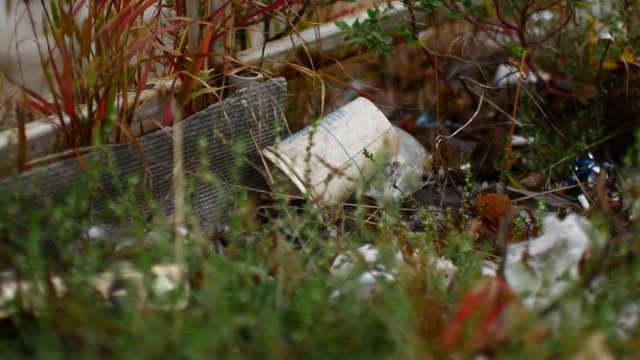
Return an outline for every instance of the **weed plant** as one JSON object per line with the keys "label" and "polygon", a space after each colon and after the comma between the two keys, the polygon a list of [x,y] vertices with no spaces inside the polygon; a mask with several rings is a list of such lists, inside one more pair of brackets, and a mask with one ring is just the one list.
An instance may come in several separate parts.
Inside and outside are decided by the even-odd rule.
{"label": "weed plant", "polygon": [[[499,329],[487,329],[478,321],[467,324],[463,333],[487,335],[503,331],[502,339],[479,349],[464,344],[445,351],[443,336],[470,289],[483,282],[482,263],[491,258],[488,249],[477,243],[459,222],[470,211],[449,212],[442,237],[433,210],[417,206],[425,226],[424,230],[409,229],[403,207],[381,208],[368,204],[359,188],[353,202],[328,218],[310,198],[286,196],[287,180],[275,173],[275,185],[266,200],[247,188],[229,191],[230,206],[228,226],[201,230],[194,224],[188,202],[178,204],[186,214],[184,223],[177,224],[165,216],[159,203],[140,191],[142,174],[117,185],[122,195],[108,206],[108,216],[115,221],[115,231],[96,242],[86,233],[101,220],[90,217],[91,198],[98,192],[95,179],[106,166],[89,162],[86,173],[72,185],[64,202],[43,204],[40,208],[24,210],[28,188],[3,196],[0,211],[1,304],[0,353],[3,358],[324,358],[472,358],[480,354],[498,358],[637,357],[640,335],[637,324],[624,322],[637,315],[640,272],[636,229],[592,251],[581,263],[581,279],[548,306],[533,312],[518,308],[501,320]],[[141,57],[121,57],[116,70],[99,74],[95,84],[78,83],[58,94],[52,107],[40,100],[49,111],[70,116],[76,111],[76,91],[87,95],[98,104],[92,114],[106,117],[114,108],[115,91],[128,91],[128,84],[143,85],[144,72],[130,69],[130,61],[143,61]],[[379,249],[379,260],[373,265],[354,255],[352,267],[344,276],[336,276],[331,267],[339,254],[353,254],[366,243]],[[470,2],[442,2],[453,10],[453,16],[492,21],[490,7],[478,7]],[[597,231],[605,237],[613,231],[616,219],[602,206],[589,215]],[[180,55],[170,66],[183,66],[185,79],[207,71],[204,60]],[[226,185],[202,166],[201,172],[183,182],[187,199],[196,178],[216,187]],[[509,42],[501,43],[524,57],[531,45],[521,27]],[[245,23],[288,2],[277,1],[258,10],[242,9]],[[457,270],[453,276],[444,276],[433,263],[439,256],[451,261]],[[103,24],[128,26],[126,11],[113,10]],[[80,32],[59,27],[56,39],[61,47]],[[637,215],[637,179],[631,176],[628,199]],[[78,69],[72,66],[52,76],[64,86]],[[514,17],[525,2],[507,1],[504,16]],[[157,265],[177,266],[177,277],[157,275]],[[389,273],[373,283],[363,283],[360,278],[369,271]],[[466,201],[473,186],[474,174],[468,169],[464,183]],[[98,52],[90,45],[81,63],[90,62]],[[419,1],[419,6],[429,10],[441,5],[439,1]],[[70,16],[68,4],[60,1],[59,16]],[[388,42],[384,37],[375,40],[381,51]],[[206,29],[204,39],[212,40],[215,31]],[[187,100],[193,88],[176,96]],[[77,144],[92,143],[92,138],[81,137]],[[557,140],[545,138],[553,152]],[[563,24],[571,9],[562,8]],[[507,26],[510,18],[498,18],[498,23]],[[375,41],[352,33],[352,39]],[[356,32],[376,22],[362,23]],[[117,121],[126,122],[127,116],[120,114]],[[556,6],[547,1],[542,8]]]}
{"label": "weed plant", "polygon": [[[407,230],[400,210],[377,209],[378,216],[373,216],[360,198],[353,212],[347,211],[331,225],[318,217],[318,210],[311,200],[294,200],[276,193],[268,203],[258,204],[248,189],[235,192],[229,227],[213,235],[191,230],[186,237],[178,236],[164,214],[156,209],[151,217],[139,217],[135,205],[140,199],[135,179],[122,186],[122,196],[109,207],[120,217],[118,230],[101,243],[86,240],[87,228],[96,224],[89,220],[87,194],[92,192],[92,171],[102,171],[94,163],[85,177],[73,184],[65,203],[51,204],[30,213],[21,212],[21,194],[13,196],[0,206],[4,287],[14,278],[28,285],[11,301],[3,303],[3,334],[0,345],[4,358],[205,358],[448,358],[441,345],[443,329],[467,290],[483,279],[480,270],[488,250],[476,247],[468,234],[461,232],[453,220],[445,240],[436,245],[433,225],[420,232]],[[551,358],[572,356],[604,341],[604,351],[624,358],[635,354],[636,329],[622,330],[623,313],[636,303],[640,266],[635,256],[635,246],[632,242],[613,253],[597,249],[584,263],[585,279],[544,311],[520,314],[503,343],[488,350],[498,357]],[[167,293],[158,293],[159,283],[153,272],[154,265],[175,263],[175,240],[184,241],[183,278]],[[343,278],[330,271],[337,254],[346,254],[365,244],[375,245],[382,254],[374,266],[356,258],[352,270]],[[393,274],[394,281],[378,280],[372,291],[363,292],[359,277],[366,271],[384,269]],[[457,269],[452,283],[435,270],[430,259],[439,256],[452,260]],[[105,296],[96,289],[96,279],[109,270],[116,275]],[[134,270],[143,276],[138,283],[117,269]],[[430,223],[431,213],[424,208],[425,222]],[[43,244],[55,244],[55,255]],[[55,285],[58,281],[65,283],[63,293]],[[396,261],[397,252],[403,254],[404,260]]]}

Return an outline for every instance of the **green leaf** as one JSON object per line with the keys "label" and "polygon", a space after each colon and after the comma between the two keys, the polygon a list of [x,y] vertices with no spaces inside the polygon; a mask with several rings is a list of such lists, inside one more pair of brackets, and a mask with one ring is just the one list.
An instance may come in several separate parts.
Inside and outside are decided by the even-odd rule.
{"label": "green leaf", "polygon": [[118,119],[118,110],[116,98],[117,93],[117,89],[114,87],[110,89],[107,104],[107,110],[105,119],[107,124],[114,124]]}
{"label": "green leaf", "polygon": [[585,9],[593,7],[592,6],[592,4],[588,1],[572,1],[573,5],[580,8],[585,8]]}
{"label": "green leaf", "polygon": [[509,42],[507,45],[513,54],[519,57],[520,57],[523,55],[524,51],[524,49],[520,46],[512,42]]}
{"label": "green leaf", "polygon": [[460,19],[464,17],[464,14],[459,12],[454,11],[450,11],[452,12],[449,12],[448,17],[452,18],[453,19]]}
{"label": "green leaf", "polygon": [[349,25],[348,25],[343,21],[337,21],[333,23],[343,32],[348,32],[350,29]]}
{"label": "green leaf", "polygon": [[85,80],[86,78],[86,83],[89,87],[93,87],[97,84],[98,74],[95,68],[95,63],[93,60],[92,62],[88,64],[84,70]]}
{"label": "green leaf", "polygon": [[382,14],[378,8],[367,9],[368,18],[362,21],[357,20],[350,26],[343,22],[339,21],[335,22],[336,26],[345,34],[344,40],[354,45],[357,44],[366,46],[375,51],[386,52],[390,51],[393,38],[381,27],[380,20]]}
{"label": "green leaf", "polygon": [[416,41],[416,37],[414,33],[406,24],[402,22],[398,22],[397,27],[398,31],[403,38],[404,38],[407,43],[413,43]]}
{"label": "green leaf", "polygon": [[439,7],[441,7],[444,3],[440,0],[421,0],[416,4],[416,8],[421,11],[428,12],[432,11]]}
{"label": "green leaf", "polygon": [[53,24],[56,29],[60,29],[61,25],[60,14],[55,0],[51,0],[50,2],[52,18],[53,20]]}

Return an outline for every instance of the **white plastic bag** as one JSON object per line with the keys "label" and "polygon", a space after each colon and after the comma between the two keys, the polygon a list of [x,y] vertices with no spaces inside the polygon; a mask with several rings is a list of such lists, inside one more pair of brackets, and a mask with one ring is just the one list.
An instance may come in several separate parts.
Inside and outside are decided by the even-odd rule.
{"label": "white plastic bag", "polygon": [[537,238],[529,241],[513,244],[508,247],[505,262],[505,270],[504,275],[511,288],[521,296],[523,304],[528,308],[537,308],[546,306],[563,294],[573,282],[579,278],[579,265],[583,257],[587,256],[590,249],[594,244],[591,238],[592,233],[591,226],[587,219],[573,214],[561,220],[552,215],[543,219],[544,229],[544,234]]}
{"label": "white plastic bag", "polygon": [[411,135],[398,127],[394,126],[394,129],[398,137],[398,147],[389,161],[374,177],[369,184],[365,194],[373,198],[381,205],[391,201],[399,201],[419,190],[424,186],[425,182],[423,179],[425,164],[427,160],[428,154],[425,148]]}

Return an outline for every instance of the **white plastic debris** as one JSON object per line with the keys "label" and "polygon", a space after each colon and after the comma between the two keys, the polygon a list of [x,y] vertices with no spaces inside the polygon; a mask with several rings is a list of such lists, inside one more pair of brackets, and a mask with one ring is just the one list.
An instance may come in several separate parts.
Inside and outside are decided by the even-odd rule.
{"label": "white plastic debris", "polygon": [[153,284],[153,290],[159,294],[165,294],[175,290],[179,287],[183,280],[184,273],[181,267],[175,264],[163,264],[161,265],[155,265],[151,268],[151,272],[155,277]]}
{"label": "white plastic debris", "polygon": [[376,294],[379,288],[379,284],[384,281],[387,282],[392,282],[396,280],[395,276],[389,273],[381,271],[375,270],[369,270],[360,275],[357,280],[357,286],[356,290],[358,298],[365,299],[370,297]]}
{"label": "white plastic debris", "polygon": [[[497,69],[494,75],[493,83],[495,87],[502,88],[512,87],[517,85],[520,71],[514,66],[505,64],[501,64]],[[533,73],[524,73],[521,80],[522,84],[536,84],[539,80],[537,76]],[[539,74],[542,80],[546,81],[550,79],[550,74],[540,71]]]}
{"label": "white plastic debris", "polygon": [[614,39],[613,35],[611,33],[608,29],[603,29],[598,32],[597,37],[598,40],[611,41],[615,40]]}
{"label": "white plastic debris", "polygon": [[[343,288],[345,291],[354,291],[359,299],[364,299],[369,298],[377,292],[379,281],[395,281],[396,279],[392,273],[386,270],[384,265],[378,262],[379,258],[379,250],[373,246],[368,244],[358,248],[358,252],[355,254],[349,252],[337,255],[330,269],[330,273],[339,280],[345,282]],[[353,280],[348,280],[354,271],[355,265],[358,257],[366,263],[366,269]],[[402,256],[399,252],[395,254],[395,261],[402,261]],[[340,295],[342,291],[337,290],[332,293],[332,297],[336,297]]]}
{"label": "white plastic debris", "polygon": [[517,147],[529,146],[530,145],[534,143],[534,138],[532,137],[526,137],[521,135],[515,134],[514,134],[512,138],[512,146]]}
{"label": "white plastic debris", "polygon": [[481,269],[481,274],[486,277],[493,277],[497,276],[498,271],[499,267],[496,263],[489,261],[485,260]]}
{"label": "white plastic debris", "polygon": [[378,172],[369,184],[365,194],[375,199],[381,206],[389,201],[399,201],[419,190],[424,186],[425,182],[423,179],[425,170],[425,165],[428,165],[429,155],[426,150],[413,136],[401,129],[394,126],[394,129],[398,137],[398,144],[393,156],[382,170]]}
{"label": "white plastic debris", "polygon": [[583,208],[587,210],[590,208],[590,204],[588,199],[584,193],[582,193],[577,196],[577,199]]}
{"label": "white plastic debris", "polygon": [[535,22],[548,22],[554,20],[555,16],[555,12],[548,10],[544,10],[535,13],[531,15],[531,20]]}
{"label": "white plastic debris", "polygon": [[640,302],[633,302],[624,306],[620,315],[618,318],[617,324],[616,333],[620,339],[624,340],[628,340],[633,334],[637,329],[638,321],[640,317]]}
{"label": "white plastic debris", "polygon": [[[36,315],[44,307],[49,287],[41,282],[35,284],[26,280],[20,280],[12,270],[0,272],[0,320],[9,317],[19,308],[30,311]],[[52,291],[57,297],[61,297],[65,295],[67,289],[61,279],[57,276],[53,276],[48,279]]]}
{"label": "white plastic debris", "polygon": [[[185,272],[184,268],[176,264],[169,263],[165,264],[156,264],[151,267],[150,292],[145,288],[145,275],[128,263],[117,263],[113,270],[106,271],[91,279],[92,286],[106,299],[110,301],[119,298],[134,296],[140,307],[149,307],[160,310],[178,310],[183,309],[188,305],[189,285],[185,278]],[[136,293],[129,294],[126,287],[117,287],[118,280],[128,284]]]}
{"label": "white plastic debris", "polygon": [[590,223],[584,218],[574,215],[570,215],[562,221],[551,215],[543,219],[544,234],[536,239],[511,245],[507,249],[504,275],[510,287],[520,295],[525,306],[531,309],[545,306],[562,295],[573,282],[579,278],[579,264],[582,258],[588,255],[589,250],[594,244],[590,237],[591,231]]}
{"label": "white plastic debris", "polygon": [[[189,295],[189,285],[186,279],[186,273],[183,267],[172,263],[152,265],[150,275],[150,290],[145,285],[145,275],[127,262],[121,262],[113,265],[111,269],[89,278],[87,283],[110,303],[120,298],[132,296],[141,308],[147,307],[159,310],[182,310],[188,305]],[[48,287],[44,283],[17,279],[15,273],[11,271],[0,272],[0,319],[9,317],[19,308],[37,314],[46,304]],[[56,297],[63,298],[69,290],[59,276],[50,276],[48,280]],[[125,283],[129,286],[120,286]],[[131,294],[128,290],[134,290]]]}
{"label": "white plastic debris", "polygon": [[457,269],[453,263],[453,262],[449,260],[442,257],[437,257],[439,258],[435,258],[432,262],[432,266],[433,264],[435,268],[435,270],[444,275],[447,277],[453,277]]}
{"label": "white plastic debris", "polygon": [[[394,282],[398,273],[399,268],[405,263],[405,259],[400,251],[395,252],[393,260],[386,264],[380,262],[380,251],[374,246],[369,244],[360,247],[356,253],[350,252],[339,254],[335,259],[330,269],[331,275],[341,283],[340,289],[333,292],[331,296],[336,297],[345,292],[353,292],[361,299],[366,299],[376,294],[382,282]],[[442,257],[435,257],[423,254],[415,251],[411,256],[411,261],[415,261],[419,256],[427,256],[426,260],[432,269],[444,280],[443,284],[446,289],[449,286],[455,277],[456,267],[451,261]],[[358,268],[356,265],[359,259],[364,266]]]}
{"label": "white plastic debris", "polygon": [[[369,267],[373,267],[379,269],[384,269],[383,265],[378,263],[379,255],[379,250],[373,245],[368,244],[358,248],[358,254],[346,253],[339,254],[335,259],[331,267],[330,271],[332,275],[343,279],[349,276],[349,274],[353,271],[355,263],[355,258],[361,258]],[[395,261],[402,261],[402,255],[398,251],[395,255]]]}
{"label": "white plastic debris", "polygon": [[99,225],[91,225],[86,231],[86,238],[90,241],[99,241],[103,240],[107,238],[109,234],[108,230],[104,227]]}

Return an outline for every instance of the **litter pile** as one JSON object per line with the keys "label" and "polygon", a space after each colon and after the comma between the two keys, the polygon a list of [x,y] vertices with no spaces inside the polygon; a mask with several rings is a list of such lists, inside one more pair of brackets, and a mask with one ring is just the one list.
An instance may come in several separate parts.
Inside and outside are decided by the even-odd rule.
{"label": "litter pile", "polygon": [[[66,301],[79,288],[114,314],[128,306],[144,316],[185,313],[196,308],[189,321],[210,317],[219,329],[229,324],[233,355],[253,346],[267,320],[286,330],[268,349],[286,357],[298,357],[288,350],[303,342],[305,331],[288,331],[289,324],[313,328],[312,314],[329,314],[330,329],[339,331],[349,316],[375,316],[375,326],[388,326],[395,343],[433,350],[432,357],[452,353],[464,358],[491,358],[503,348],[532,347],[574,326],[573,337],[584,337],[584,348],[569,352],[580,359],[594,353],[611,358],[608,346],[613,340],[637,347],[640,337],[640,304],[637,299],[637,235],[639,178],[623,178],[618,168],[639,166],[636,158],[623,162],[616,145],[632,149],[631,142],[611,140],[638,124],[633,100],[639,98],[637,61],[626,43],[618,43],[594,20],[584,40],[558,38],[558,49],[574,42],[587,52],[585,69],[598,68],[596,81],[580,73],[563,74],[564,52],[548,58],[533,50],[555,36],[555,22],[565,26],[573,20],[560,5],[544,12],[528,5],[513,23],[487,5],[501,33],[472,33],[471,27],[449,31],[403,34],[412,44],[397,46],[395,56],[359,54],[364,60],[327,69],[322,78],[333,79],[349,91],[321,91],[321,103],[333,112],[316,119],[306,107],[314,95],[302,85],[250,70],[231,75],[228,98],[166,129],[141,137],[138,142],[89,153],[19,175],[33,193],[0,198],[2,214],[12,215],[11,199],[16,198],[24,214],[77,195],[68,185],[83,172],[82,160],[101,167],[95,191],[81,190],[77,202],[90,224],[76,224],[55,213],[0,229],[20,236],[33,227],[39,244],[29,248],[16,241],[10,244],[27,254],[11,264],[37,274],[29,277],[9,266],[0,269],[0,320],[9,322],[24,314],[36,319],[44,317],[50,303]],[[375,18],[335,26],[354,40],[362,29],[376,30]],[[61,244],[39,230],[62,223],[57,230],[78,238]],[[465,19],[475,5],[451,3],[452,16]],[[129,237],[118,225],[141,222],[137,236]],[[19,186],[11,179],[0,179],[0,188],[17,195]],[[395,301],[406,306],[398,311],[401,325],[392,324],[386,312],[396,310]],[[283,135],[277,133],[299,120],[301,130]],[[41,264],[23,260],[39,252],[47,253]],[[284,102],[294,98],[296,115],[291,117]],[[339,76],[334,73],[350,68],[363,76]],[[624,95],[610,84],[623,79],[626,86]],[[515,35],[532,38],[522,46],[513,43]],[[111,201],[127,195],[123,205],[114,207]],[[113,158],[116,163],[112,172],[102,169]],[[65,259],[76,267],[65,274]],[[99,258],[100,266],[79,260]],[[603,328],[610,325],[608,333],[586,331]],[[340,311],[353,304],[359,311]],[[593,128],[579,130],[593,119]],[[466,43],[477,46],[468,53]]]}

